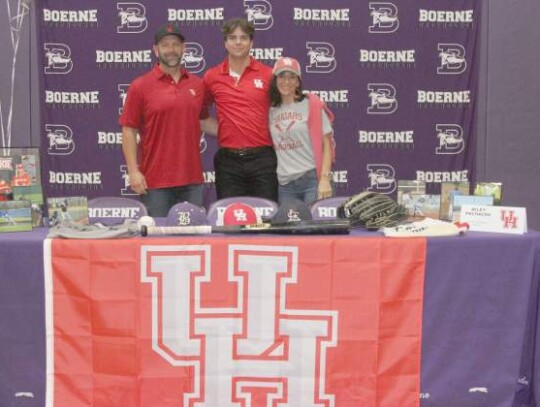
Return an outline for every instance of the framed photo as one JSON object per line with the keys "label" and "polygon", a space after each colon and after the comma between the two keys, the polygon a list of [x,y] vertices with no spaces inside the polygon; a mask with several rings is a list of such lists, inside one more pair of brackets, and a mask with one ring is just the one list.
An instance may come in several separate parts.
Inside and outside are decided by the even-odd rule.
{"label": "framed photo", "polygon": [[13,188],[19,186],[24,186],[41,185],[39,148],[0,148],[0,201],[13,200]]}
{"label": "framed photo", "polygon": [[87,198],[83,196],[78,196],[74,197],[60,197],[48,198],[47,201],[48,223],[49,227],[55,226],[63,222],[68,222],[77,224],[86,225],[89,223]]}
{"label": "framed photo", "polygon": [[0,202],[0,233],[7,232],[32,231],[31,206],[30,201],[21,200],[19,201],[10,201]]}
{"label": "framed photo", "polygon": [[39,227],[44,226],[44,215],[45,217],[44,208],[44,200],[41,185],[32,185],[28,186],[13,186],[13,200],[16,201],[25,200],[30,202],[31,206],[31,211],[32,223],[33,227]]}
{"label": "framed photo", "polygon": [[398,180],[397,185],[397,203],[402,205],[402,200],[403,194],[426,194],[426,184],[424,181],[410,180]]}
{"label": "framed photo", "polygon": [[454,196],[459,195],[470,195],[470,182],[442,182],[441,185],[440,211],[439,218],[442,220],[447,220],[449,221],[453,219],[452,206],[452,201]]}
{"label": "framed photo", "polygon": [[502,202],[502,190],[503,186],[501,182],[480,182],[475,185],[473,195],[480,196],[492,196],[494,201],[492,205],[500,206]]}
{"label": "framed photo", "polygon": [[440,195],[424,194],[417,194],[411,193],[409,194],[403,194],[403,201],[402,205],[406,208],[409,216],[415,218],[424,218],[426,217],[435,219],[439,219],[440,203]]}

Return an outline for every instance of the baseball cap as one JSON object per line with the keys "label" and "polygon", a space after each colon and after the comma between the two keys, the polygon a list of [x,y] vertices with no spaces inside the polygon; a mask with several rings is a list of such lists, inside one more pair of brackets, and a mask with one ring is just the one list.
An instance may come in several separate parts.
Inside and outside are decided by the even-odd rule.
{"label": "baseball cap", "polygon": [[203,225],[207,224],[206,213],[204,208],[193,204],[188,202],[181,202],[183,203],[178,203],[171,207],[168,213],[166,221],[167,226],[188,226]]}
{"label": "baseball cap", "polygon": [[289,57],[281,57],[277,59],[275,65],[274,63],[273,74],[276,76],[286,71],[291,72],[295,74],[299,77],[301,77],[301,68],[299,63],[296,59]]}
{"label": "baseball cap", "polygon": [[176,25],[172,23],[167,23],[162,25],[156,30],[154,38],[154,44],[157,44],[164,36],[169,35],[174,35],[178,36],[181,40],[182,42],[186,41],[184,36],[180,31],[179,27]]}
{"label": "baseball cap", "polygon": [[271,224],[279,224],[311,220],[313,219],[311,212],[307,204],[302,201],[298,200],[289,200],[279,206],[276,212],[271,220]]}
{"label": "baseball cap", "polygon": [[226,207],[221,215],[219,215],[217,220],[216,225],[222,226],[235,225],[243,225],[263,223],[261,217],[252,206],[245,203],[238,202],[230,204]]}

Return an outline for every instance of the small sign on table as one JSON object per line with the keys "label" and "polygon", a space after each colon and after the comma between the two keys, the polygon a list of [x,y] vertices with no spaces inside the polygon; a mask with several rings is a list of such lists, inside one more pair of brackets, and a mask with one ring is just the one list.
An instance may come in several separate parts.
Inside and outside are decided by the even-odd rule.
{"label": "small sign on table", "polygon": [[520,207],[490,206],[472,205],[462,205],[461,212],[460,221],[468,223],[471,231],[478,231],[517,234],[523,234],[527,232],[527,223],[526,208]]}

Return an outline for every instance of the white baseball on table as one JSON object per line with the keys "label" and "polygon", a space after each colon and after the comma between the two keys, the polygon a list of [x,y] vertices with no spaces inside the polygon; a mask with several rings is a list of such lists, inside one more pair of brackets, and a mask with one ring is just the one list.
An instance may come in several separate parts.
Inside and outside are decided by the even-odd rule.
{"label": "white baseball on table", "polygon": [[145,215],[145,216],[140,217],[137,223],[139,227],[146,226],[146,227],[155,226],[155,220],[150,216]]}

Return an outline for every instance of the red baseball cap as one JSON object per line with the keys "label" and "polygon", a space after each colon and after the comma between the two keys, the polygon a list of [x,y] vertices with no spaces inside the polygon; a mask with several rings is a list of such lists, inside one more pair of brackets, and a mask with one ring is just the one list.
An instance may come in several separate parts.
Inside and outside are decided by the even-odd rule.
{"label": "red baseball cap", "polygon": [[273,74],[276,76],[286,71],[291,72],[295,74],[301,79],[301,68],[299,63],[296,59],[289,57],[279,57],[276,62],[273,69]]}
{"label": "red baseball cap", "polygon": [[262,223],[262,218],[256,211],[253,207],[247,204],[239,202],[228,205],[223,211],[222,215],[218,215],[218,218],[216,224],[219,225],[245,225]]}

